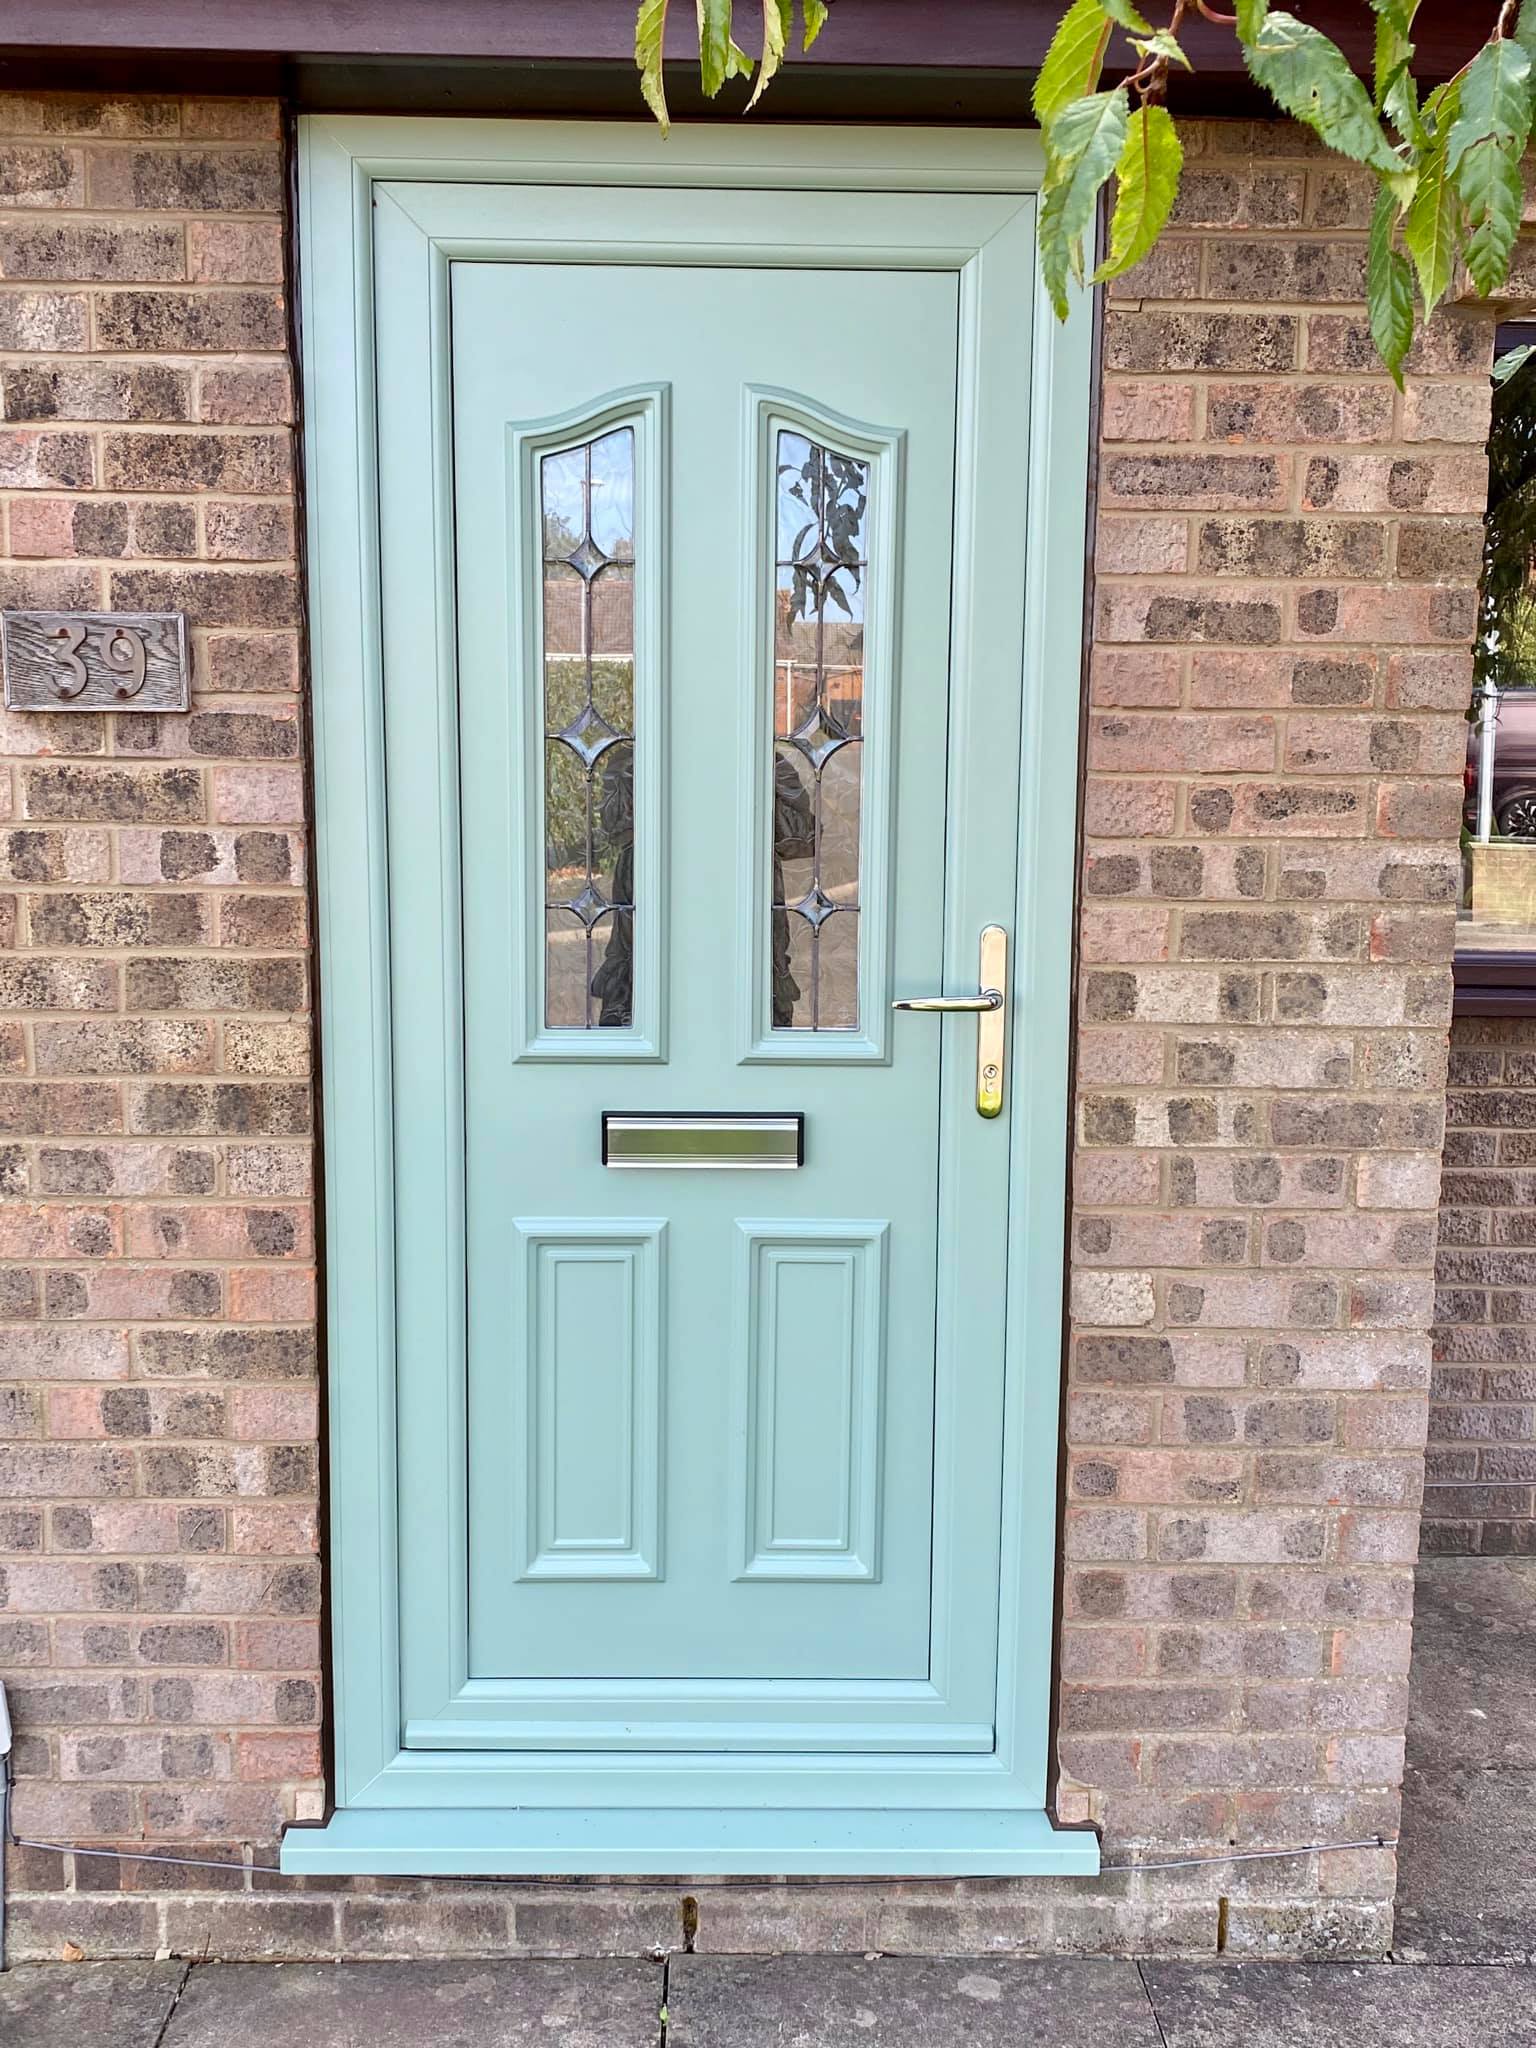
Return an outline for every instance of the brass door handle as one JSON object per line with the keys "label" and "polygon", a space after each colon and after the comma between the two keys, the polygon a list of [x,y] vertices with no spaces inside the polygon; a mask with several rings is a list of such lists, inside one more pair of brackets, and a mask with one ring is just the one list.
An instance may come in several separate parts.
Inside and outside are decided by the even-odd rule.
{"label": "brass door handle", "polygon": [[956,997],[934,996],[894,1000],[893,1010],[925,1013],[978,1015],[976,1105],[979,1114],[988,1119],[998,1117],[1003,1107],[1007,965],[1007,933],[1000,925],[985,926],[980,936],[980,992],[974,996]]}

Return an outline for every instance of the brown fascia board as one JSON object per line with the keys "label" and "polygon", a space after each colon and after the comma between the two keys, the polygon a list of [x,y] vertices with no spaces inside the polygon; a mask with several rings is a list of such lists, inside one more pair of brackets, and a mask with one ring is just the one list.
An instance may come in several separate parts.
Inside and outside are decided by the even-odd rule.
{"label": "brown fascia board", "polygon": [[[0,0],[0,52],[104,57],[149,52],[175,57],[341,60],[452,60],[484,63],[629,65],[633,56],[634,0],[54,0]],[[814,49],[794,63],[853,71],[1028,72],[1038,67],[1065,0],[835,0],[830,21]],[[1448,75],[1474,51],[1488,30],[1481,11],[1446,0],[1429,0],[1416,21],[1421,76],[1431,80]],[[1203,91],[1245,83],[1231,30],[1197,18],[1182,31]],[[1336,36],[1358,68],[1369,67],[1373,27],[1365,0],[1314,0],[1303,9],[1310,23]],[[680,58],[688,53],[693,9],[679,5],[669,37]]]}

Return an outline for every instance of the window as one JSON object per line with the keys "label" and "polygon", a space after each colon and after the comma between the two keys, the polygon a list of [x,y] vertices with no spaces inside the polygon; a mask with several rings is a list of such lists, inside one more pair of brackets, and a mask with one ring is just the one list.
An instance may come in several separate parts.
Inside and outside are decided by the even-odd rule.
{"label": "window", "polygon": [[1462,882],[1456,962],[1458,1008],[1469,1012],[1536,1009],[1536,327],[1499,329],[1489,447],[1490,477],[1462,824]]}

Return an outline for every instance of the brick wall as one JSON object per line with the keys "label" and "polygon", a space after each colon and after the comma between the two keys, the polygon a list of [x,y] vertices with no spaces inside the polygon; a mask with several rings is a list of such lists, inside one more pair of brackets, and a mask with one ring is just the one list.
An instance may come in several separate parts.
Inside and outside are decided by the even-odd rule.
{"label": "brick wall", "polygon": [[[1062,1723],[1065,1809],[1101,1818],[1118,1854],[1361,1839],[1396,1827],[1421,1482],[1465,710],[1483,503],[1491,321],[1484,312],[1445,316],[1416,349],[1401,397],[1378,369],[1359,312],[1367,189],[1285,130],[1210,125],[1186,178],[1180,225],[1108,312],[1083,906]],[[1355,1852],[1217,1873],[1205,1885],[1232,1894],[1232,1948],[1381,1944],[1390,1921],[1391,1855]]]}
{"label": "brick wall", "polygon": [[[191,716],[7,715],[0,726],[0,1656],[19,1732],[16,1825],[53,1841],[269,1842],[319,1772],[313,1246],[301,735],[279,120],[271,102],[0,97],[0,600],[9,605],[185,609],[192,626],[195,696]],[[154,1946],[159,1934],[138,1907],[48,1897],[12,1909],[22,1945]],[[12,1876],[22,1886],[61,1882],[59,1859],[30,1858]],[[96,1892],[113,1866],[80,1861],[80,1882]]]}
{"label": "brick wall", "polygon": [[1536,1018],[1467,1019],[1453,1028],[1440,1236],[1439,1277],[1422,1543],[1425,1554],[1536,1554],[1536,1172]]}
{"label": "brick wall", "polygon": [[[1109,309],[1082,930],[1060,1810],[1104,1823],[1110,1862],[1364,1838],[1395,1829],[1425,1420],[1458,817],[1492,320],[1452,313],[1421,344],[1401,398],[1375,365],[1359,309],[1367,192],[1291,132],[1228,123],[1195,132],[1178,230]],[[0,390],[50,416],[5,425],[9,593],[66,601],[185,602],[197,622],[199,708],[191,720],[9,722],[15,951],[0,957],[12,1078],[0,1082],[10,1190],[3,1365],[22,1439],[0,1455],[6,1585],[0,1664],[18,1679],[22,1829],[55,1840],[206,1844],[215,1872],[29,1852],[11,1915],[15,1949],[303,1954],[640,1950],[681,1940],[679,1889],[282,1882],[264,1874],[280,1819],[317,1801],[313,1402],[299,788],[273,109],[14,100],[0,230]],[[697,1888],[700,1948],[1380,1950],[1389,1934],[1392,1853],[1372,1849],[1065,1884]]]}

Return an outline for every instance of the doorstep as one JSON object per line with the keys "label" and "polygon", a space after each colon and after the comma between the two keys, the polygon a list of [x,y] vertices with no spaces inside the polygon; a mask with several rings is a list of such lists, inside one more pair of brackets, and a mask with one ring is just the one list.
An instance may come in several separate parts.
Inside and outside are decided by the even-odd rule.
{"label": "doorstep", "polygon": [[291,1874],[468,1875],[583,1875],[966,1876],[1097,1875],[1100,1840],[1091,1829],[1056,1828],[1043,1811],[524,1808],[512,1810],[355,1808],[336,1811],[324,1826],[292,1825],[281,1838],[281,1870]]}

